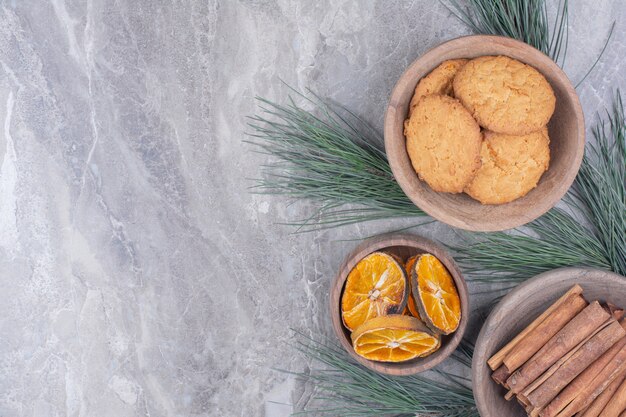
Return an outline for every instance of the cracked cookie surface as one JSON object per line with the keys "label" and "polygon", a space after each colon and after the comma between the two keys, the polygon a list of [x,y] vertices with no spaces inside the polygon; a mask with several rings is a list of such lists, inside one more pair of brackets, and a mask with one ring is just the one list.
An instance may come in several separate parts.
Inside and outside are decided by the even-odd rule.
{"label": "cracked cookie surface", "polygon": [[481,126],[491,131],[513,135],[524,135],[538,130],[548,122],[554,111],[556,100],[553,90],[544,76],[532,67],[511,58],[503,56],[483,56],[471,60],[460,69],[454,78],[453,85],[455,95],[472,114]]}
{"label": "cracked cookie surface", "polygon": [[471,180],[480,165],[480,154],[482,135],[479,125],[472,117],[468,110],[457,100],[447,96],[439,95],[428,95],[421,99],[418,103],[410,117],[404,123],[407,150],[413,167],[421,179],[425,181],[433,190],[440,192],[460,193]]}
{"label": "cracked cookie surface", "polygon": [[455,59],[445,61],[420,80],[417,85],[413,96],[410,103],[409,112],[410,116],[419,101],[424,97],[428,95],[435,94],[453,96],[453,80],[459,69],[467,63],[469,59]]}
{"label": "cracked cookie surface", "polygon": [[484,139],[481,150],[481,160],[482,164],[476,175],[466,188],[465,192],[473,198],[484,204],[501,204],[513,201],[525,195],[535,187],[544,172],[548,169],[550,157],[548,129],[544,127],[538,131],[525,135],[516,136],[496,133],[488,131],[484,131]]}

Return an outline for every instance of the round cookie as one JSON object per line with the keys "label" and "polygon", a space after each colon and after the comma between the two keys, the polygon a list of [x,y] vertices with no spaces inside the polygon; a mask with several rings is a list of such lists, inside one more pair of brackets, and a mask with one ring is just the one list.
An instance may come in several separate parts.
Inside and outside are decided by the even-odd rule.
{"label": "round cookie", "polygon": [[472,114],[481,126],[491,131],[513,135],[524,135],[535,131],[546,125],[554,111],[556,100],[553,90],[545,77],[532,67],[505,56],[483,56],[470,61],[460,69],[454,79],[453,84],[455,95]]}
{"label": "round cookie", "polygon": [[423,180],[434,190],[440,192],[460,193],[471,180],[480,165],[480,153],[482,138],[480,127],[459,101],[450,97],[441,95],[428,95],[418,102],[410,118],[404,123],[407,151],[414,169]]}
{"label": "round cookie", "polygon": [[445,61],[420,80],[417,85],[413,96],[410,103],[409,114],[410,115],[420,99],[427,95],[434,94],[453,96],[453,79],[460,68],[469,61],[466,59],[454,59]]}
{"label": "round cookie", "polygon": [[548,169],[550,157],[548,129],[544,127],[538,131],[525,135],[515,136],[485,131],[481,152],[481,166],[474,178],[465,189],[466,193],[483,204],[501,204],[513,201],[525,195],[536,186],[543,173]]}

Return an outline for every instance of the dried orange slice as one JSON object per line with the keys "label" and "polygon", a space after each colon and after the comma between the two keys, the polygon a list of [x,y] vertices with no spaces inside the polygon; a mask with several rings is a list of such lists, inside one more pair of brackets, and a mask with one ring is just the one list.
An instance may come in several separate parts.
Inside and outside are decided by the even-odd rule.
{"label": "dried orange slice", "polygon": [[341,302],[342,319],[345,326],[351,331],[369,319],[380,316],[402,312],[406,305],[408,294],[408,278],[402,266],[391,256],[382,252],[374,252],[364,258],[352,269],[347,278]]}
{"label": "dried orange slice", "polygon": [[419,255],[414,255],[407,260],[405,264],[405,270],[409,278],[409,294],[407,302],[407,306],[404,311],[403,314],[407,315],[411,315],[416,318],[421,319],[420,318],[416,303],[411,290],[411,284],[412,280],[410,279],[412,275],[412,270],[416,262]]}
{"label": "dried orange slice", "polygon": [[415,266],[412,270],[412,291],[422,320],[433,330],[445,334],[450,334],[458,328],[461,317],[460,297],[453,279],[446,267],[433,254],[424,254],[419,257]]}
{"label": "dried orange slice", "polygon": [[440,345],[440,337],[429,329],[419,320],[413,317],[401,315],[388,315],[374,318],[367,321],[358,327],[352,334],[353,347],[357,354],[369,360],[385,362],[400,362],[429,355],[438,349]]}

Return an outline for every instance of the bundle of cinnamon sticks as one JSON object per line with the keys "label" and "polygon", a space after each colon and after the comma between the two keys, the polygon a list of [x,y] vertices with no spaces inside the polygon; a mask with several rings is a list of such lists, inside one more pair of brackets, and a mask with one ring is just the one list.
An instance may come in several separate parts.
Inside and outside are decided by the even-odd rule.
{"label": "bundle of cinnamon sticks", "polygon": [[546,310],[515,338],[487,361],[493,371],[492,378],[509,391],[504,397],[508,400],[516,399],[531,417],[569,417],[573,416],[592,417],[626,417],[626,321],[623,310],[611,304],[603,305],[598,301],[589,302],[582,296],[583,289],[577,284]]}

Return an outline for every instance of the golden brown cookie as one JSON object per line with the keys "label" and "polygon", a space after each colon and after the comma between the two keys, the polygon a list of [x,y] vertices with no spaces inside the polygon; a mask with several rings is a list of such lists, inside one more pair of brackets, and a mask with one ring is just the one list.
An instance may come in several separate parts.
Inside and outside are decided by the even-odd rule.
{"label": "golden brown cookie", "polygon": [[484,204],[501,204],[510,202],[525,195],[536,186],[543,173],[548,169],[550,157],[548,129],[544,127],[540,130],[523,136],[515,136],[485,131],[481,154],[482,165],[474,178],[466,188],[465,193]]}
{"label": "golden brown cookie", "polygon": [[419,81],[415,89],[415,91],[410,103],[409,114],[410,115],[420,99],[427,95],[434,94],[453,96],[453,79],[460,68],[467,63],[468,59],[453,59],[442,63]]}
{"label": "golden brown cookie", "polygon": [[532,67],[505,56],[483,56],[470,61],[459,70],[454,79],[453,84],[455,95],[472,114],[481,126],[491,131],[513,135],[524,135],[538,130],[548,122],[554,111],[556,99],[553,90],[545,77]]}
{"label": "golden brown cookie", "polygon": [[480,151],[482,139],[480,128],[467,109],[457,100],[447,96],[439,95],[427,95],[419,101],[412,114],[405,122],[405,134],[407,141],[407,150],[412,164],[419,177],[428,183],[433,190],[440,192],[460,193],[473,177],[480,164]]}

